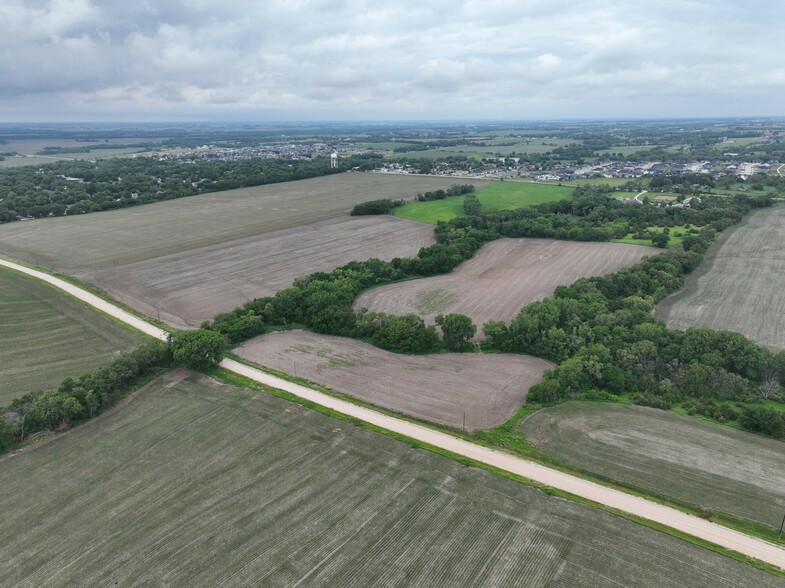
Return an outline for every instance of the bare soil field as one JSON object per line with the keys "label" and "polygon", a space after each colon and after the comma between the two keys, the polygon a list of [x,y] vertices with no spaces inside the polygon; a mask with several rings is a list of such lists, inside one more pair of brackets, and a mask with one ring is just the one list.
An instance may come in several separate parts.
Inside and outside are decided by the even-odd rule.
{"label": "bare soil field", "polygon": [[558,285],[567,285],[579,278],[606,274],[634,264],[644,256],[659,253],[657,249],[642,246],[610,243],[583,243],[542,239],[501,239],[487,244],[471,259],[463,263],[449,274],[398,283],[371,289],[361,294],[354,302],[355,308],[399,314],[416,313],[430,323],[438,313],[460,313],[470,316],[481,331],[482,325],[490,319],[509,321],[528,303],[550,296]]}
{"label": "bare soil field", "polygon": [[328,271],[354,260],[363,260],[375,257],[383,260],[414,256],[419,249],[435,242],[433,226],[388,216],[366,216],[341,218],[237,240],[105,270],[83,274],[82,278],[97,285],[121,301],[150,316],[159,318],[178,328],[192,328],[222,312],[228,311],[256,297],[267,296],[291,285],[294,279],[318,271]]}
{"label": "bare soil field", "polygon": [[529,388],[541,380],[544,371],[553,367],[548,361],[528,356],[505,354],[458,353],[423,355],[406,355],[389,352],[356,340],[301,331],[281,331],[267,334],[247,342],[235,350],[240,356],[259,364],[305,378],[379,406],[428,420],[460,428],[465,424],[467,430],[491,428],[509,419],[522,404]]}
{"label": "bare soil field", "polygon": [[673,413],[644,407],[575,402],[541,410],[524,419],[521,429],[527,440],[555,456],[589,471],[707,508],[722,511],[778,527],[785,511],[785,487],[782,480],[785,467],[785,443]]}
{"label": "bare soil field", "polygon": [[5,515],[0,530],[0,573],[4,587],[129,586],[340,586],[348,588],[375,586],[449,587],[462,586],[641,587],[781,587],[783,579],[591,507],[560,499],[476,468],[472,468],[276,398],[194,375],[179,382],[161,379],[116,414],[92,422],[44,446],[4,460],[0,473],[0,508]]}
{"label": "bare soil field", "polygon": [[[77,216],[44,219],[0,225],[0,253],[16,259],[45,266],[75,276],[91,270],[105,269],[269,232],[307,225],[328,219],[347,216],[353,205],[367,200],[383,198],[414,198],[417,193],[447,187],[458,182],[455,178],[362,173],[343,173],[324,177],[206,194],[118,210]],[[489,182],[468,180],[479,186]]]}
{"label": "bare soil field", "polygon": [[737,227],[727,230],[710,249],[698,270],[688,277],[685,288],[657,305],[655,311],[670,327],[683,329],[702,326],[718,329],[737,331],[760,344],[775,350],[785,349],[785,207],[779,205],[753,212]]}
{"label": "bare soil field", "polygon": [[79,375],[101,365],[123,351],[129,351],[143,342],[143,337],[121,326],[70,297],[36,280],[2,267],[0,271],[0,406],[6,405],[15,397],[34,390],[55,388],[66,377]]}

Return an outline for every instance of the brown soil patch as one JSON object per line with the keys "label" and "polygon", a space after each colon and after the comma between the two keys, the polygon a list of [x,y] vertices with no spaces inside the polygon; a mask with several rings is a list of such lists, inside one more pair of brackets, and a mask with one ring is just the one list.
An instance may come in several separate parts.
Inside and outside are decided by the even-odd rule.
{"label": "brown soil patch", "polygon": [[785,207],[777,206],[755,211],[747,216],[743,223],[723,233],[708,251],[700,267],[687,278],[685,288],[662,301],[654,310],[671,328],[709,327],[714,329],[738,331],[759,344],[774,350],[785,349],[785,250]]}
{"label": "brown soil patch", "polygon": [[355,340],[300,331],[273,332],[247,342],[236,350],[240,356],[265,366],[299,376],[386,408],[459,428],[463,426],[465,410],[465,425],[467,430],[489,428],[505,421],[521,406],[529,388],[540,380],[544,371],[553,367],[549,362],[528,356],[507,354],[458,353],[410,356],[388,352]]}
{"label": "brown soil patch", "polygon": [[489,320],[509,321],[528,303],[551,296],[557,286],[570,284],[579,278],[606,274],[634,264],[645,256],[657,253],[657,249],[636,245],[609,243],[586,243],[538,239],[500,239],[484,246],[473,258],[462,264],[449,274],[384,286],[366,291],[356,299],[354,307],[397,314],[416,313],[431,323],[438,313],[459,313],[471,316],[480,331],[483,324]]}
{"label": "brown soil patch", "polygon": [[279,230],[307,225],[333,218],[347,217],[354,204],[374,199],[413,199],[417,193],[447,187],[456,183],[470,183],[478,186],[487,185],[488,181],[459,178],[395,174],[344,173],[323,177],[205,194],[112,211],[4,224],[0,224],[0,253],[19,260],[41,265],[72,275],[106,269]]}
{"label": "brown soil patch", "polygon": [[242,239],[88,274],[84,279],[96,284],[121,301],[152,317],[157,317],[179,328],[192,328],[222,312],[228,311],[254,298],[271,295],[291,285],[294,279],[319,271],[328,271],[354,260],[363,260],[375,257],[385,260],[415,255],[419,249],[435,242],[433,227],[422,223],[385,216],[342,218]]}

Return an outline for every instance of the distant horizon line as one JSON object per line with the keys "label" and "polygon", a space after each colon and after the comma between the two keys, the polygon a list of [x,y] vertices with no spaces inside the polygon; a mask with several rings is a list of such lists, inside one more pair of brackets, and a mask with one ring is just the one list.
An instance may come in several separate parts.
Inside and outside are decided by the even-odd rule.
{"label": "distant horizon line", "polygon": [[76,120],[20,121],[0,121],[0,126],[41,126],[50,125],[67,126],[90,125],[98,126],[113,125],[204,125],[266,125],[270,126],[319,124],[324,125],[374,125],[429,124],[521,124],[544,123],[587,123],[610,122],[658,122],[681,121],[726,121],[785,120],[785,115],[746,115],[647,117],[586,117],[564,118],[560,117],[519,119],[452,118],[448,119],[430,118],[396,119],[310,119],[288,120],[256,119],[236,119],[150,120],[108,120],[80,121]]}

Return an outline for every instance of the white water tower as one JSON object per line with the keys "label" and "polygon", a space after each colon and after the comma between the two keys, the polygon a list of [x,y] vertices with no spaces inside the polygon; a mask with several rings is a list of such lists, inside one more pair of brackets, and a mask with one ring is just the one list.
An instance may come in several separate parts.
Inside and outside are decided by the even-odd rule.
{"label": "white water tower", "polygon": [[330,157],[330,167],[334,169],[335,168],[337,168],[337,163],[338,157],[337,153],[333,152]]}

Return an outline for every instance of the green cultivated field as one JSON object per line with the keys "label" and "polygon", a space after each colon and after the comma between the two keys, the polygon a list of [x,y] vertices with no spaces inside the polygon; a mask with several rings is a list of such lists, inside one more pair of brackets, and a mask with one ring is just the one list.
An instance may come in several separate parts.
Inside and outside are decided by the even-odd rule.
{"label": "green cultivated field", "polygon": [[[104,269],[278,230],[307,225],[332,218],[347,216],[354,205],[368,200],[386,198],[412,198],[418,193],[449,187],[457,182],[455,178],[363,173],[345,173],[316,178],[212,193],[118,210],[77,216],[53,218],[0,225],[0,254],[49,267],[68,274],[79,275],[89,270]],[[467,180],[478,186],[486,185],[486,181]]]}
{"label": "green cultivated field", "polygon": [[690,587],[781,586],[783,579],[590,507],[553,497],[479,469],[471,468],[279,399],[193,375],[178,383],[176,371],[148,388],[122,410],[99,419],[35,450],[5,459],[0,468],[0,510],[0,576],[4,587],[109,586],[415,586]]}
{"label": "green cultivated field", "polygon": [[[476,195],[485,209],[493,209],[507,210],[570,198],[573,189],[554,185],[517,181],[493,182],[476,190]],[[439,221],[447,221],[463,215],[463,196],[457,196],[439,200],[424,202],[413,202],[393,210],[395,216],[435,224]]]}
{"label": "green cultivated field", "polygon": [[144,337],[122,327],[68,296],[34,279],[0,267],[0,364],[0,406],[6,405],[16,396],[34,390],[55,387],[67,376],[76,376],[101,365],[120,352],[131,350],[142,343]]}
{"label": "green cultivated field", "polygon": [[778,528],[785,510],[785,487],[782,483],[785,466],[785,443],[689,417],[651,408],[594,403],[572,402],[536,412],[524,420],[521,429],[526,439],[553,456],[591,472],[709,509],[718,510]]}

